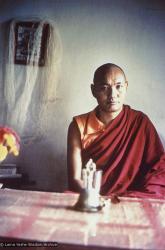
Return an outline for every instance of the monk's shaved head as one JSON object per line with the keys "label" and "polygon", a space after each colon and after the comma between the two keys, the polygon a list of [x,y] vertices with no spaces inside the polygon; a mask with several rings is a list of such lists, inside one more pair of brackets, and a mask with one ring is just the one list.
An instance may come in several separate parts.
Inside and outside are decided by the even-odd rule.
{"label": "monk's shaved head", "polygon": [[103,82],[104,82],[107,75],[108,74],[112,72],[113,71],[119,72],[119,73],[123,74],[123,75],[125,79],[126,82],[126,77],[124,72],[122,68],[121,68],[117,65],[110,63],[108,63],[106,64],[101,65],[99,68],[97,68],[94,74],[93,83],[96,84]]}

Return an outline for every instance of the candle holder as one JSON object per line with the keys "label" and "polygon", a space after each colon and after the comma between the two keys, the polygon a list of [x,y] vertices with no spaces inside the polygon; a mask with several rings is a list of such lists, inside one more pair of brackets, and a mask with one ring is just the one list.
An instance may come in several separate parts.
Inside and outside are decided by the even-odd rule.
{"label": "candle holder", "polygon": [[103,205],[101,202],[100,195],[100,187],[101,185],[102,171],[100,170],[96,171],[91,172],[85,178],[85,182],[83,183],[86,183],[85,188],[81,191],[77,202],[74,207],[77,210],[87,212],[96,212],[102,209]]}
{"label": "candle holder", "polygon": [[77,202],[74,207],[76,210],[86,212],[96,212],[102,209],[103,205],[101,205],[100,196],[95,190],[96,189],[83,189],[80,194]]}

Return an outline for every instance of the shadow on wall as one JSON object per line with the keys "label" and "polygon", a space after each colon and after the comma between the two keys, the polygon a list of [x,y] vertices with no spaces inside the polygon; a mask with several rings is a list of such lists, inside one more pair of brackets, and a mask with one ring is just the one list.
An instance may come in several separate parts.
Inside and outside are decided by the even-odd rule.
{"label": "shadow on wall", "polygon": [[[58,153],[55,149],[54,145],[50,144],[48,138],[43,138],[42,141],[34,142],[30,145],[24,145],[20,154],[19,164],[24,174],[28,174],[29,183],[25,183],[23,184],[22,188],[24,189],[41,191],[60,192],[64,192],[67,188],[67,172],[65,168],[66,164],[66,157],[65,153]],[[64,152],[62,149],[60,152]],[[30,183],[33,183],[32,186]]]}
{"label": "shadow on wall", "polygon": [[6,115],[6,105],[4,99],[4,89],[5,79],[6,57],[7,50],[3,48],[6,48],[6,41],[8,41],[8,37],[9,25],[10,22],[8,21],[6,22],[4,22],[0,23],[0,101],[1,99],[0,108],[0,123],[1,125],[5,125]]}

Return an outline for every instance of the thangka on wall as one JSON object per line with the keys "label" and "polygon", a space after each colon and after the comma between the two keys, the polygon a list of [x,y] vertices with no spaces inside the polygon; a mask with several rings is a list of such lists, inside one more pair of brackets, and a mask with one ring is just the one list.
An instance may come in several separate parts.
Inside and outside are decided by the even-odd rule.
{"label": "thangka on wall", "polygon": [[20,22],[16,23],[15,28],[15,56],[14,60],[16,64],[22,64],[26,65],[30,63],[31,62],[31,58],[33,58],[33,62],[32,63],[36,65],[42,66],[45,64],[46,56],[46,49],[49,33],[49,24],[44,24],[41,31],[39,28],[39,22],[29,22],[23,21],[25,22]]}

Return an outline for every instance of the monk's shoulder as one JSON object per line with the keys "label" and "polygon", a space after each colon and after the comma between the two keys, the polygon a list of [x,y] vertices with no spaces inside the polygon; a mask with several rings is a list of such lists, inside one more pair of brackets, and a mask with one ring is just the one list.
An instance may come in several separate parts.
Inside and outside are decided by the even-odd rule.
{"label": "monk's shoulder", "polygon": [[83,135],[84,131],[84,130],[86,127],[89,117],[94,111],[91,111],[86,113],[78,115],[77,115],[73,117],[73,123],[74,121],[77,125],[79,129],[81,134]]}
{"label": "monk's shoulder", "polygon": [[129,112],[133,119],[137,120],[137,121],[145,123],[143,122],[147,122],[146,123],[150,122],[150,120],[148,116],[143,112],[142,111],[133,109],[129,107]]}
{"label": "monk's shoulder", "polygon": [[85,124],[91,112],[87,112],[89,113],[86,113],[74,116],[73,119],[74,120],[78,123]]}

